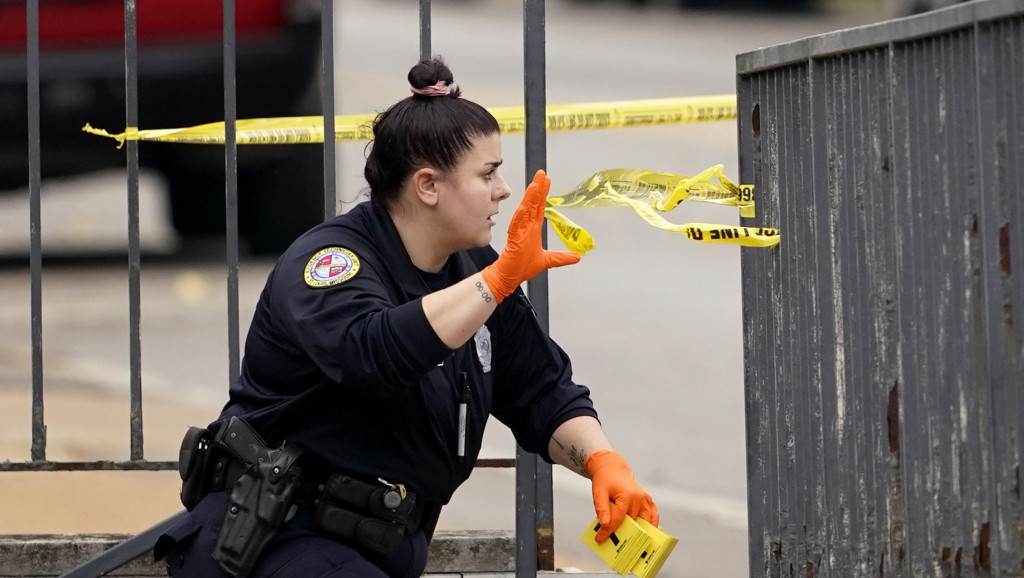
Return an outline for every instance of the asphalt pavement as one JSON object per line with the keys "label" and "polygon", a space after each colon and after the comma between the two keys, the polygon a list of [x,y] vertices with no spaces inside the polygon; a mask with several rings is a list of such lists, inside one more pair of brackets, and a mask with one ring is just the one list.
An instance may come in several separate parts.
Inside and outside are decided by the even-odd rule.
{"label": "asphalt pavement", "polygon": [[[739,247],[696,243],[681,235],[654,229],[626,207],[565,211],[596,238],[597,248],[578,265],[550,273],[551,334],[571,356],[577,381],[589,386],[608,435],[660,507],[663,528],[681,540],[661,577],[747,576],[746,512],[741,291],[757,291],[757,279],[740,279]],[[873,20],[872,14],[829,14],[686,11],[664,2],[637,8],[627,2],[552,2],[547,7],[547,101],[551,104],[727,94],[735,91],[735,54]],[[54,382],[125,391],[128,373],[127,273],[118,256],[124,254],[126,220],[124,175],[116,171],[43,185],[45,376]],[[147,415],[160,414],[163,401],[186,399],[209,409],[211,418],[225,400],[227,379],[226,272],[218,246],[202,257],[176,253],[176,238],[167,221],[161,179],[143,174],[142,365]],[[727,122],[552,133],[547,136],[547,170],[552,179],[552,195],[567,191],[594,172],[613,168],[638,168],[690,175],[720,163],[737,180],[736,123]],[[374,112],[409,94],[404,76],[418,55],[418,12],[411,2],[352,0],[336,4],[338,114]],[[522,6],[515,1],[435,1],[433,8],[433,50],[448,60],[465,96],[489,107],[522,105]],[[0,270],[0,390],[30,384],[29,275],[20,261],[28,247],[28,209],[25,195],[0,195],[0,254],[9,258]],[[513,528],[514,514],[512,471],[479,469],[441,516],[442,528]],[[587,481],[555,468],[555,523],[557,564],[595,570],[604,568],[578,539],[593,514]],[[502,208],[493,244],[503,245],[504,229],[526,183],[523,135],[503,136],[504,174],[515,192]],[[341,211],[361,200],[364,143],[338,143]],[[239,283],[242,335],[273,259],[244,256]],[[739,223],[735,208],[685,203],[665,217],[674,222]],[[513,438],[497,423],[489,428],[483,457],[512,457]],[[66,265],[59,258],[64,252],[97,256]]]}

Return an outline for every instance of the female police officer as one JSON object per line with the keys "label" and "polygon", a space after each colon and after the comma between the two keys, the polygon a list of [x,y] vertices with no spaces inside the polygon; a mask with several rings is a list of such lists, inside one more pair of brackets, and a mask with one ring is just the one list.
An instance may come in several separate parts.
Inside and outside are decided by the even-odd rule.
{"label": "female police officer", "polygon": [[578,262],[579,255],[543,250],[539,238],[550,180],[539,170],[512,218],[506,246],[499,256],[489,245],[499,204],[511,194],[498,169],[502,162],[499,126],[485,108],[463,98],[443,60],[419,62],[408,74],[413,94],[377,116],[365,173],[372,199],[308,231],[284,253],[266,282],[247,337],[242,372],[218,421],[182,446],[183,499],[191,512],[157,542],[157,557],[166,556],[172,576],[420,576],[425,566],[427,545],[440,509],[473,469],[489,413],[508,426],[522,447],[590,478],[603,541],[629,515],[658,524],[657,508],[604,436],[586,388],[573,382],[567,355],[542,332],[519,285],[546,269]]}

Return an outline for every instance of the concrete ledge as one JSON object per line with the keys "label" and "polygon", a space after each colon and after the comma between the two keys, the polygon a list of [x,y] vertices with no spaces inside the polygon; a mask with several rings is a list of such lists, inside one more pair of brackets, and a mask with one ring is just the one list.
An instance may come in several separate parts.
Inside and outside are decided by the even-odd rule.
{"label": "concrete ledge", "polygon": [[514,570],[516,549],[515,534],[511,531],[487,530],[475,530],[473,531],[443,531],[436,534],[430,546],[426,571],[432,573],[455,572],[502,572]]}
{"label": "concrete ledge", "polygon": [[[0,578],[49,577],[58,576],[71,570],[131,537],[127,535],[109,534],[86,535],[0,535]],[[514,570],[515,538],[512,531],[482,530],[437,532],[431,545],[427,567],[427,573],[458,576],[472,574],[483,578],[487,576],[505,576]],[[152,560],[150,551],[108,575],[115,576],[166,576],[165,565]]]}

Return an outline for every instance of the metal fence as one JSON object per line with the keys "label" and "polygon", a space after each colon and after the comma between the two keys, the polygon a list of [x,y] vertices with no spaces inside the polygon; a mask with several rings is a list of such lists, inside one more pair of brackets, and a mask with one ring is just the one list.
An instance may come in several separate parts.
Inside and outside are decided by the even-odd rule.
{"label": "metal fence", "polygon": [[[0,472],[76,470],[176,470],[175,461],[150,461],[145,459],[143,432],[140,314],[139,148],[138,140],[127,141],[129,317],[130,369],[130,459],[81,462],[47,460],[44,402],[42,307],[41,181],[39,0],[27,0],[26,9],[30,234],[32,395],[32,436],[30,462],[0,461]],[[516,467],[516,576],[534,576],[538,570],[554,570],[552,487],[550,464],[518,447],[514,459],[478,459],[477,467]],[[236,132],[237,114],[235,0],[223,0],[223,60],[225,144],[226,255],[228,302],[229,382],[238,378],[240,364],[238,278],[239,250],[238,180]],[[523,0],[526,139],[525,173],[528,181],[537,170],[546,168],[545,109],[545,0]],[[321,0],[321,101],[325,134],[334,134],[334,104],[333,1]],[[138,80],[137,3],[127,0],[124,4],[125,42],[125,126],[138,127]],[[94,575],[128,561],[147,550],[172,517],[111,552],[107,559],[76,569],[75,576]],[[334,216],[337,207],[335,142],[329,138],[324,142],[324,217]],[[547,273],[528,282],[529,295],[545,332],[548,328],[549,318]],[[431,1],[420,0],[420,57],[431,56]]]}
{"label": "metal fence", "polygon": [[1024,304],[1024,197],[1024,2],[1017,0],[975,1],[924,15],[828,34],[737,56],[741,180],[756,185],[759,220],[780,228],[784,237],[778,251],[743,251],[751,576],[1021,576],[1024,572],[1024,503],[1021,498],[1024,439]]}

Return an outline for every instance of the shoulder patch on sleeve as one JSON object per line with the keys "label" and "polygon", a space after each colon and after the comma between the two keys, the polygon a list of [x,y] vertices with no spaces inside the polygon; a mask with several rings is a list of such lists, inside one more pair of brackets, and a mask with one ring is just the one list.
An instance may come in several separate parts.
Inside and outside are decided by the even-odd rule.
{"label": "shoulder patch on sleeve", "polygon": [[304,271],[304,278],[307,285],[314,288],[320,288],[332,286],[348,281],[356,275],[360,266],[359,260],[355,253],[342,247],[328,247],[316,253],[308,262]]}

